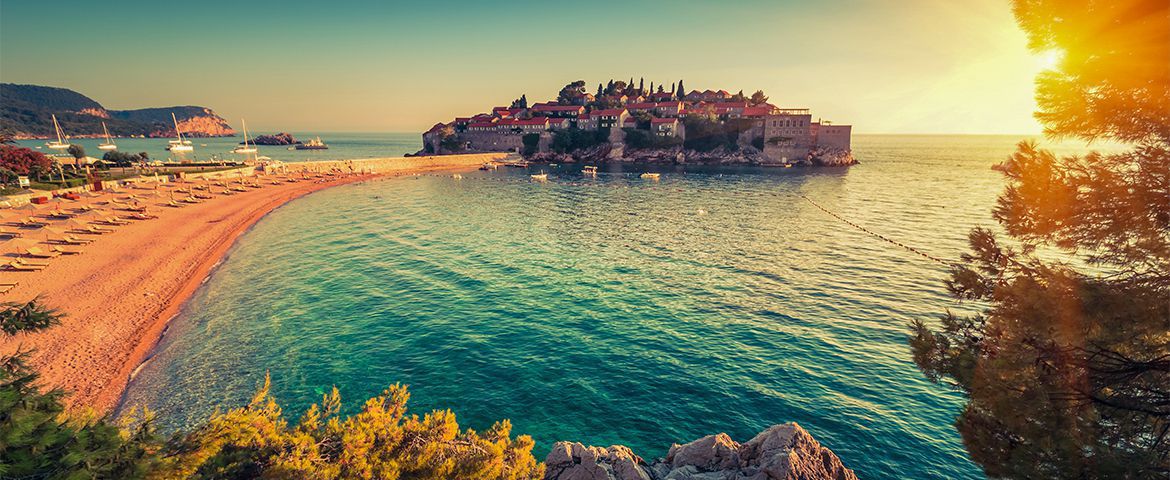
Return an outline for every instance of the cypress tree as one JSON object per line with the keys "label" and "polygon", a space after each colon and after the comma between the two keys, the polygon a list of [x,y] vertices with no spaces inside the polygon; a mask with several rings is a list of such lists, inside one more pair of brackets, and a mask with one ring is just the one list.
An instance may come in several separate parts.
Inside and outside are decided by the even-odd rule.
{"label": "cypress tree", "polygon": [[680,79],[678,83],[677,89],[676,92],[677,97],[680,101],[684,100],[685,95],[685,91],[683,83],[684,82]]}

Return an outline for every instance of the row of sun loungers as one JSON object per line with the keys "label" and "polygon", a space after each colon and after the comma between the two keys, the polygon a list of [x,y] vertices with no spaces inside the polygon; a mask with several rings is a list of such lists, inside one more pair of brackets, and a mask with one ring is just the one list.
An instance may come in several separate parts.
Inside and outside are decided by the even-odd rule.
{"label": "row of sun loungers", "polygon": [[[81,248],[95,242],[90,236],[101,235],[115,231],[112,227],[128,225],[135,221],[154,219],[159,217],[150,213],[142,195],[158,197],[160,189],[135,186],[135,190],[152,191],[153,194],[128,193],[123,190],[112,190],[125,194],[118,198],[111,197],[72,207],[68,211],[60,207],[38,214],[43,220],[32,215],[10,220],[7,226],[0,225],[0,236],[12,239],[26,236],[22,229],[39,229],[50,226],[50,221],[66,220],[69,230],[52,239],[46,247],[32,246],[18,250],[18,257],[0,264],[0,268],[5,268],[12,271],[39,271],[45,269],[53,259],[63,256],[78,255],[85,251]],[[337,172],[321,173],[300,172],[299,175],[274,176],[265,181],[260,180],[232,182],[222,180],[190,185],[181,185],[168,191],[171,197],[159,205],[175,208],[201,203],[218,195],[227,196],[265,187],[264,182],[273,186],[310,180],[318,180],[336,176]],[[18,286],[17,282],[0,281],[0,295]],[[116,210],[130,213],[124,214],[112,213]],[[104,206],[99,209],[95,204]]]}

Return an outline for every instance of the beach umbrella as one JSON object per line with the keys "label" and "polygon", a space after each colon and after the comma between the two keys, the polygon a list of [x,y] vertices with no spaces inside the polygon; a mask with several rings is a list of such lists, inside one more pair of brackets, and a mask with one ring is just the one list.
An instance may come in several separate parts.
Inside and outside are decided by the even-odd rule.
{"label": "beach umbrella", "polygon": [[54,240],[59,240],[64,238],[66,231],[60,226],[54,226],[50,227],[46,227],[43,229],[45,233],[45,239],[46,243],[50,243]]}
{"label": "beach umbrella", "polygon": [[38,240],[23,238],[13,238],[5,242],[1,248],[7,253],[19,255],[23,255],[27,252],[29,248],[38,247],[43,243]]}

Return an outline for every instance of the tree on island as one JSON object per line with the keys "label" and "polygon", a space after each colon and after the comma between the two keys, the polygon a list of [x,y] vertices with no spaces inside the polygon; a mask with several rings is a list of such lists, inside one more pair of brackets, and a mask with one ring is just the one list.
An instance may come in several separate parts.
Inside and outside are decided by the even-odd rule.
{"label": "tree on island", "polygon": [[572,105],[577,98],[585,94],[585,80],[577,80],[566,85],[559,91],[557,98],[557,103],[561,105]]}
{"label": "tree on island", "polygon": [[[756,90],[751,96],[749,101],[753,105],[758,105],[766,103],[768,101],[769,97],[765,95],[762,90]],[[742,96],[742,90],[741,92]]]}
{"label": "tree on island", "polygon": [[993,213],[1007,239],[989,229],[977,228],[970,233],[971,251],[953,266],[947,288],[956,299],[988,303],[983,314],[964,316],[947,313],[938,325],[914,321],[910,341],[916,363],[932,381],[949,383],[965,394],[968,402],[955,423],[969,452],[988,476],[1008,478],[1165,478],[1170,472],[1170,221],[1170,73],[1165,64],[1170,55],[1170,10],[1165,2],[1083,2],[1067,0],[1015,0],[1014,13],[1034,52],[1064,52],[1057,69],[1040,73],[1037,82],[1038,117],[1049,138],[1120,142],[1132,148],[1119,153],[1061,157],[1023,141],[1007,161],[997,167],[1009,182]]}
{"label": "tree on island", "polygon": [[524,109],[528,108],[528,102],[524,93],[522,96],[511,103],[511,108],[520,108]]}
{"label": "tree on island", "polygon": [[677,85],[676,92],[677,99],[680,101],[685,100],[685,92],[682,79],[680,79]]}

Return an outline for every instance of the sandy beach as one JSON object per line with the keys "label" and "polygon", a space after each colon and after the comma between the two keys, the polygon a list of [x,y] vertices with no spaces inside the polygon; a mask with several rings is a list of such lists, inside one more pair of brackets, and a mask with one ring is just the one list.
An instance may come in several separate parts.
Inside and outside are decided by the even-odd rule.
{"label": "sandy beach", "polygon": [[[167,196],[150,198],[144,201],[156,219],[135,220],[104,235],[77,235],[95,241],[81,248],[85,253],[54,258],[45,270],[34,272],[0,271],[0,280],[20,282],[18,286],[0,297],[4,302],[23,302],[39,296],[43,303],[65,314],[61,324],[44,332],[9,337],[0,341],[0,356],[30,350],[29,363],[41,374],[44,387],[60,387],[70,393],[66,401],[72,407],[86,407],[108,413],[117,405],[133,371],[148,357],[168,324],[241,234],[271,211],[293,199],[328,187],[385,176],[395,176],[426,171],[470,168],[466,165],[454,167],[425,167],[378,175],[368,174],[273,185],[261,177],[263,187],[176,208],[166,206]],[[24,238],[43,241],[46,234],[26,228]],[[5,264],[15,258],[4,257]]]}

